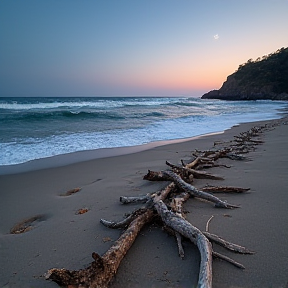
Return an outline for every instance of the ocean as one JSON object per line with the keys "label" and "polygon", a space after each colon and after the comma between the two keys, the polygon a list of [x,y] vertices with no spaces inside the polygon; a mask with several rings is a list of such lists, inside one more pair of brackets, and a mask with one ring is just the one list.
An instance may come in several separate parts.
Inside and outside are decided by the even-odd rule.
{"label": "ocean", "polygon": [[89,97],[42,97],[8,98],[1,97],[0,102],[0,166],[23,163],[34,160],[72,152],[104,148],[135,146],[158,141],[188,138],[209,133],[222,131],[239,123],[280,118],[279,110],[287,106],[287,102],[277,101],[237,101],[229,102],[217,100],[203,100],[199,98],[139,97],[115,97],[111,98]]}

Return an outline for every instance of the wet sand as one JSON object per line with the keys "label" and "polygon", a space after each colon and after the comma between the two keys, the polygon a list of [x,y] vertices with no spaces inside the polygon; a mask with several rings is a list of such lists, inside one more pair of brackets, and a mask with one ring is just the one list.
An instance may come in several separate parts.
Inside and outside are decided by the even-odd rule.
{"label": "wet sand", "polygon": [[[150,149],[129,154],[90,160],[57,167],[57,157],[50,158],[50,168],[45,169],[41,165],[35,170],[29,171],[22,168],[15,174],[0,175],[0,287],[59,287],[55,283],[45,280],[43,274],[50,268],[82,269],[92,261],[92,251],[103,254],[119,236],[121,231],[106,228],[99,223],[100,218],[111,220],[121,220],[125,214],[134,210],[138,205],[121,205],[118,200],[121,195],[132,196],[141,195],[158,190],[167,184],[159,182],[148,182],[142,179],[148,169],[156,171],[166,169],[165,160],[178,164],[181,159],[189,160],[194,149],[204,150],[211,148],[214,142],[232,140],[233,136],[254,126],[268,123],[277,125],[260,136],[265,144],[258,145],[256,150],[248,154],[251,161],[234,161],[222,158],[219,163],[232,165],[232,168],[216,167],[208,171],[223,176],[226,180],[196,180],[194,185],[198,188],[208,184],[236,186],[251,188],[250,193],[218,196],[230,203],[242,205],[240,209],[227,210],[214,208],[212,204],[189,199],[185,206],[188,220],[203,231],[209,218],[214,215],[208,230],[228,240],[256,251],[255,255],[241,255],[228,252],[220,247],[215,247],[216,251],[222,252],[244,265],[246,269],[240,270],[225,262],[218,260],[213,261],[213,287],[288,287],[288,227],[287,223],[288,215],[288,120],[285,119],[242,124],[220,134],[205,136],[184,142],[154,147]],[[112,288],[133,287],[195,287],[199,270],[199,254],[196,247],[187,241],[184,242],[185,256],[184,261],[179,258],[175,239],[153,223],[143,230],[124,259],[112,284]]]}

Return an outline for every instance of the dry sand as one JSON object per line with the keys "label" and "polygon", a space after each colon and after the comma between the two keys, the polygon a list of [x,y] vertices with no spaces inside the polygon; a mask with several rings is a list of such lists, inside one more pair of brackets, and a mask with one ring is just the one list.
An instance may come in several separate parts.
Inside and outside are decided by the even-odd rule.
{"label": "dry sand", "polygon": [[[182,159],[188,159],[195,148],[203,150],[212,148],[214,141],[230,140],[241,131],[246,131],[261,122],[242,124],[226,131],[222,134],[206,136],[190,141],[156,147],[148,150],[130,154],[92,160],[60,167],[44,169],[0,176],[0,287],[58,287],[55,283],[45,280],[43,274],[50,268],[80,269],[92,261],[91,255],[93,251],[103,254],[119,236],[122,231],[105,228],[99,223],[99,219],[120,220],[124,214],[135,209],[136,205],[127,206],[119,204],[118,200],[121,195],[134,196],[156,191],[166,183],[151,183],[141,179],[148,169],[157,170],[165,169],[165,159],[177,164]],[[214,208],[212,204],[190,199],[185,205],[188,220],[203,231],[208,219],[214,215],[209,227],[211,232],[257,252],[253,255],[232,254],[216,246],[215,250],[222,252],[245,265],[245,270],[238,269],[227,263],[217,260],[213,261],[213,287],[288,287],[288,176],[288,119],[268,121],[263,123],[280,123],[271,130],[265,132],[261,137],[266,142],[248,155],[253,161],[241,161],[223,160],[219,161],[233,166],[229,168],[213,168],[210,172],[226,177],[223,181],[196,180],[195,186],[200,187],[212,182],[217,185],[227,185],[251,188],[251,192],[239,195],[218,195],[232,204],[241,204],[241,209],[226,210]],[[112,284],[112,288],[133,287],[195,287],[199,270],[199,255],[196,247],[187,241],[184,242],[185,260],[179,259],[175,239],[154,223],[143,230],[124,259]],[[14,225],[27,221],[24,233],[10,234],[11,229],[20,232],[20,228]],[[72,190],[69,196],[62,196],[68,191],[78,187],[82,189],[76,193]],[[86,209],[87,213],[77,214],[79,209]],[[51,161],[57,166],[58,157],[54,157]]]}

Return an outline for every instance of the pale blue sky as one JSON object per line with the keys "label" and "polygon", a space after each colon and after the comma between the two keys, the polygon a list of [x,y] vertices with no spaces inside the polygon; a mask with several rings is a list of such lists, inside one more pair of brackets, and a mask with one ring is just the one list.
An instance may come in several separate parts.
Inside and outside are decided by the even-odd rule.
{"label": "pale blue sky", "polygon": [[112,1],[84,0],[51,0],[47,1],[31,0],[0,0],[0,97],[11,96],[199,96],[211,89],[218,89],[229,74],[233,73],[239,66],[250,58],[256,58],[288,46],[288,0],[225,0],[221,1],[165,0],[116,0]]}

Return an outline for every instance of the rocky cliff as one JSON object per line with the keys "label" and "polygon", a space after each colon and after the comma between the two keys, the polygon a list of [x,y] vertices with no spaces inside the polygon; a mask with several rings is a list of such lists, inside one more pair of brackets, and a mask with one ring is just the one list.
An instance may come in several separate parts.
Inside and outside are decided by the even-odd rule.
{"label": "rocky cliff", "polygon": [[213,90],[205,94],[200,98],[205,99],[239,100],[257,100],[261,99],[278,100],[288,100],[288,48],[281,48],[275,52],[261,58],[257,58],[254,62],[251,58],[244,64],[240,65],[236,72],[227,77],[227,79],[219,90]]}

